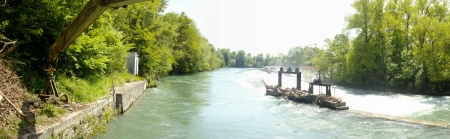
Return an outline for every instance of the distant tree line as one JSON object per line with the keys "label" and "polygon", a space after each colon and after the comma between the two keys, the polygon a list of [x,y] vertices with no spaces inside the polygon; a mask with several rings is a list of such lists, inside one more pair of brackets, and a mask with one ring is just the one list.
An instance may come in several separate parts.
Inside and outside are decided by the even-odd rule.
{"label": "distant tree line", "polygon": [[233,51],[229,51],[231,50],[226,48],[224,49],[220,49],[216,50],[222,55],[220,56],[224,62],[224,66],[228,67],[251,68],[261,68],[265,66],[281,66],[292,67],[307,66],[311,66],[311,59],[321,50],[316,47],[302,47],[298,46],[300,47],[295,47],[290,49],[286,55],[281,53],[276,56],[271,55],[267,53],[268,54],[264,54],[260,53],[253,57],[251,53],[247,53],[243,50]]}
{"label": "distant tree line", "polygon": [[450,95],[450,21],[449,2],[446,0],[356,0],[352,5],[356,11],[356,13],[346,18],[348,25],[345,31],[356,30],[356,38],[349,38],[348,33],[338,34],[332,39],[325,40],[328,44],[329,48],[325,50],[321,50],[312,61],[317,70],[325,72],[327,77],[338,83],[353,85],[370,87],[381,86],[390,86],[405,89],[416,90],[420,93],[428,93],[440,95]]}

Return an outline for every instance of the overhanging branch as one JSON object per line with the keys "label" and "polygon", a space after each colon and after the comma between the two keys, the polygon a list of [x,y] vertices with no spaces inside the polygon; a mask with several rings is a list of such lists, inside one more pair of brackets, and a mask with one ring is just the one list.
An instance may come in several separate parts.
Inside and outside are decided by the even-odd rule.
{"label": "overhanging branch", "polygon": [[15,45],[17,41],[13,41],[7,38],[2,38],[1,40],[0,38],[0,43],[3,43],[3,46],[0,50],[0,59],[4,58],[4,57],[15,49],[16,45]]}

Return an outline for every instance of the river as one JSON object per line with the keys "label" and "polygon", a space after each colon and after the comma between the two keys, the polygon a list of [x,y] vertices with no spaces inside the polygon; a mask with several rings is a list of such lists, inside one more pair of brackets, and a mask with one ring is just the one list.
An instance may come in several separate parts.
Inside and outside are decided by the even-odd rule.
{"label": "river", "polygon": [[[256,69],[246,69],[224,68],[213,71],[180,76],[170,76],[162,78],[157,88],[147,89],[143,96],[126,112],[108,124],[108,133],[102,134],[95,137],[109,139],[115,138],[132,139],[163,138],[190,138],[194,139],[239,138],[345,138],[450,138],[450,129],[439,128],[368,117],[343,111],[335,111],[308,104],[301,104],[275,97],[265,96],[265,89],[262,80],[269,84],[275,84],[277,80],[277,73],[269,74]],[[337,86],[332,86],[332,94],[343,99],[351,109],[370,112],[438,122],[450,122],[450,97],[435,97],[416,95],[408,95],[385,92],[368,91]],[[284,86],[294,86],[296,77],[289,75],[284,75],[283,80]],[[304,75],[302,81],[302,89],[306,91],[308,81],[312,80],[313,76]],[[317,87],[314,93],[319,93]]]}

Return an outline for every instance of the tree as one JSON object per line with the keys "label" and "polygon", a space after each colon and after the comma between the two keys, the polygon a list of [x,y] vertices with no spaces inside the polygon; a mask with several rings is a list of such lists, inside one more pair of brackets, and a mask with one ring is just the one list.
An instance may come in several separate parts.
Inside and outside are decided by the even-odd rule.
{"label": "tree", "polygon": [[246,67],[247,62],[245,61],[247,60],[245,51],[241,50],[240,49],[236,55],[236,63],[235,67]]}
{"label": "tree", "polygon": [[[26,87],[32,92],[41,92],[42,88],[45,84],[46,75],[42,69],[48,66],[47,60],[44,59],[48,57],[49,48],[61,32],[62,28],[70,22],[83,7],[87,0],[79,1],[66,1],[62,2],[58,1],[17,1],[8,1],[2,8],[0,14],[0,33],[13,40],[18,40],[15,50],[7,56],[26,64],[15,65],[16,69],[15,69],[19,76],[22,76],[22,80]],[[58,70],[59,73],[62,70]]]}
{"label": "tree", "polygon": [[448,48],[450,44],[448,41],[449,35],[448,31],[450,31],[448,18],[449,10],[447,1],[435,1],[417,0],[415,6],[417,10],[418,14],[412,17],[413,25],[411,37],[413,41],[413,47],[412,54],[416,59],[415,66],[419,67],[419,79],[418,83],[423,90],[429,89],[441,92],[445,90],[450,90],[448,85],[450,78],[448,68],[450,64],[447,62],[449,57]]}
{"label": "tree", "polygon": [[176,39],[177,41],[174,47],[174,51],[175,63],[173,66],[174,73],[191,73],[201,71],[200,64],[202,52],[201,54],[201,47],[199,44],[200,36],[198,31],[193,21],[189,18],[182,12],[178,19],[180,25],[177,30],[180,34]]}
{"label": "tree", "polygon": [[230,50],[228,49],[219,49],[223,56],[224,62],[225,62],[225,66],[230,67],[231,67],[230,58]]}
{"label": "tree", "polygon": [[357,0],[352,6],[356,9],[356,13],[348,18],[347,21],[349,22],[348,29],[356,29],[358,34],[357,38],[354,39],[352,44],[353,47],[350,52],[347,61],[348,65],[347,69],[349,73],[354,73],[349,78],[348,82],[353,84],[362,85],[367,85],[371,86],[379,83],[384,80],[385,63],[384,44],[385,40],[381,28],[381,24],[383,20],[383,15],[382,17],[384,0],[376,0],[372,1],[368,0]]}
{"label": "tree", "polygon": [[245,66],[243,67],[251,67],[249,68],[254,67],[255,67],[255,60],[252,56],[251,53],[247,53],[245,62]]}
{"label": "tree", "polygon": [[132,46],[131,51],[140,53],[140,60],[139,62],[140,72],[149,82],[150,86],[154,85],[156,80],[162,76],[166,75],[172,70],[172,66],[174,62],[173,52],[173,48],[175,44],[174,40],[179,34],[176,29],[178,28],[179,24],[174,24],[176,15],[174,14],[159,15],[166,3],[163,1],[151,1],[153,2],[148,2],[131,5],[124,9],[119,9],[112,12],[116,18],[114,18],[114,27],[123,32],[124,36],[122,40],[124,44]]}
{"label": "tree", "polygon": [[[420,91],[432,91],[439,94],[446,94],[440,92],[450,92],[450,84],[448,56],[449,56],[448,50],[449,42],[443,40],[448,40],[450,27],[449,24],[449,2],[446,0],[419,0],[415,1],[409,0],[356,0],[353,6],[357,12],[347,18],[348,25],[347,29],[353,29],[357,31],[357,37],[350,41],[349,47],[340,47],[332,48],[335,46],[348,46],[338,44],[346,44],[348,39],[341,35],[337,35],[334,40],[327,40],[330,47],[330,52],[334,55],[331,60],[335,67],[332,72],[335,76],[336,81],[356,85],[372,86],[379,85],[388,85],[401,88],[420,89]],[[339,52],[339,48],[344,48],[343,51]],[[346,62],[342,61],[345,57]],[[345,51],[349,51],[346,55]],[[343,68],[345,64],[347,68]]]}
{"label": "tree", "polygon": [[127,56],[127,52],[131,47],[123,44],[121,40],[123,37],[122,33],[116,30],[112,27],[113,19],[107,11],[104,16],[100,17],[93,25],[91,29],[87,31],[78,38],[61,56],[62,57],[59,62],[60,71],[71,76],[85,77],[102,74],[110,74],[114,72],[125,72],[126,67],[125,63],[125,59]]}
{"label": "tree", "polygon": [[[328,44],[329,48],[327,52],[329,56],[328,56],[324,58],[330,60],[328,61],[324,60],[326,64],[327,63],[330,63],[329,70],[330,78],[335,81],[340,82],[344,82],[348,75],[347,74],[347,62],[346,55],[349,53],[350,41],[347,35],[348,34],[337,34],[333,40],[328,39],[324,41]],[[315,62],[318,63],[317,59]]]}
{"label": "tree", "polygon": [[256,66],[254,67],[260,68],[264,67],[264,61],[265,63],[264,56],[262,53],[258,54],[256,57],[255,64]]}
{"label": "tree", "polygon": [[273,60],[271,59],[274,57],[270,57],[272,56],[268,53],[266,53],[264,60],[264,66],[268,66],[271,65]]}
{"label": "tree", "polygon": [[297,47],[290,49],[288,53],[287,63],[285,63],[289,66],[298,67],[298,66],[302,66],[306,61],[306,55],[304,51],[304,48],[300,47]]}

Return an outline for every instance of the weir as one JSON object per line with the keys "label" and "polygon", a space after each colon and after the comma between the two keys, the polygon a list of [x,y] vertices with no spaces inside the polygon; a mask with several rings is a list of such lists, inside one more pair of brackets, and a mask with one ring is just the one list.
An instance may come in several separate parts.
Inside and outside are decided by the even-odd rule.
{"label": "weir", "polygon": [[[374,113],[356,110],[349,110],[349,106],[346,106],[346,102],[342,101],[342,99],[333,97],[331,95],[331,85],[322,83],[320,79],[315,80],[309,83],[308,91],[301,90],[301,73],[297,67],[294,73],[290,68],[286,71],[281,67],[278,73],[278,85],[274,86],[266,85],[266,95],[275,96],[281,96],[292,101],[303,103],[311,104],[315,103],[320,107],[324,107],[337,110],[344,110],[347,112],[370,117],[389,120],[420,125],[430,126],[444,128],[450,128],[450,123],[442,122],[438,122],[423,120],[394,116]],[[297,84],[296,88],[290,88],[282,89],[282,73],[291,74],[297,74]],[[324,86],[326,88],[325,95],[321,94],[317,95],[314,95],[314,87],[315,85],[320,87]]]}
{"label": "weir", "polygon": [[450,123],[442,122],[438,122],[423,120],[409,118],[403,117],[393,116],[389,115],[381,114],[374,113],[361,111],[357,110],[346,110],[346,112],[354,113],[360,115],[376,118],[389,120],[402,122],[414,124],[421,125],[437,127],[444,128],[450,128]]}
{"label": "weir", "polygon": [[[320,107],[324,107],[337,110],[346,110],[350,109],[342,99],[331,96],[331,92],[330,85],[328,84],[321,83],[320,79],[316,80],[309,84],[309,88],[307,93],[305,90],[301,90],[301,74],[302,74],[299,70],[299,68],[295,68],[295,71],[292,71],[292,69],[290,66],[285,72],[282,66],[278,74],[278,86],[266,86],[266,95],[277,96],[282,96],[286,99],[302,103],[316,104],[320,106]],[[282,73],[291,74],[297,74],[296,84],[296,88],[288,89],[282,89]],[[314,85],[322,86],[326,86],[326,94],[324,95],[318,94],[320,95],[314,95],[313,88]]]}
{"label": "weir", "polygon": [[294,73],[290,67],[286,70],[288,71],[284,71],[283,68],[284,67],[281,67],[279,72],[278,73],[278,86],[281,87],[282,85],[282,75],[283,73],[290,74],[295,74],[297,75],[296,84],[296,88],[299,90],[301,90],[301,75],[302,73],[300,72],[298,67],[294,69],[296,70],[295,71]]}

